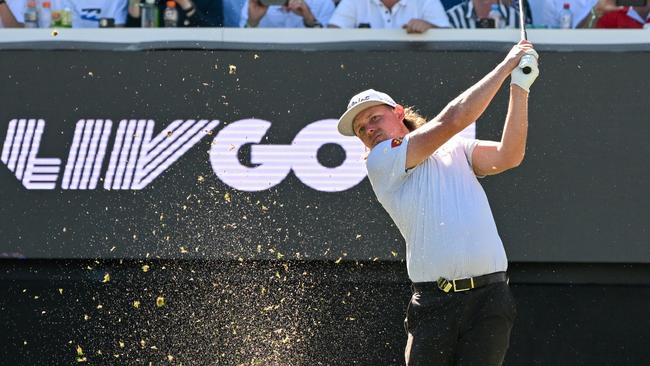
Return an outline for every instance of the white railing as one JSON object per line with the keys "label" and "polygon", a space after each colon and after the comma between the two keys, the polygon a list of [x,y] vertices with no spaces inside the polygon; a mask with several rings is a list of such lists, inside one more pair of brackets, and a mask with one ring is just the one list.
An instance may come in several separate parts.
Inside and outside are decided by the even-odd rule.
{"label": "white railing", "polygon": [[[215,28],[140,29],[136,28],[108,29],[0,29],[0,48],[14,48],[22,43],[45,42],[55,46],[57,42],[78,42],[124,44],[133,44],[151,42],[217,42],[247,44],[287,44],[357,42],[470,42],[474,41],[501,42],[516,42],[519,38],[519,31],[515,29],[499,30],[476,30],[442,29],[430,30],[426,33],[417,35],[407,34],[402,30],[336,29],[261,29]],[[557,45],[650,45],[650,30],[564,30],[530,29],[527,37],[536,44]]]}

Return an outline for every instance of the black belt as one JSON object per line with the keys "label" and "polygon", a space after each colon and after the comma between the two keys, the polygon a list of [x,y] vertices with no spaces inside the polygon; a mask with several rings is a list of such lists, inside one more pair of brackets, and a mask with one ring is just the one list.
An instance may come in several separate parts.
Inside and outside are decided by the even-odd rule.
{"label": "black belt", "polygon": [[480,276],[467,278],[450,280],[441,278],[436,282],[425,282],[413,283],[413,287],[416,292],[429,291],[438,289],[444,292],[461,292],[485,286],[491,284],[503,282],[507,282],[508,278],[505,272],[497,272]]}

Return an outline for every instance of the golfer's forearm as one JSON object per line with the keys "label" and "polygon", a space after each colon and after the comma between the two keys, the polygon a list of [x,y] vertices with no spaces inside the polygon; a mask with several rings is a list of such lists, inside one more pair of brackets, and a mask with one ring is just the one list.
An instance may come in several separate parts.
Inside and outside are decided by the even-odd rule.
{"label": "golfer's forearm", "polygon": [[504,162],[510,167],[517,167],[523,160],[525,153],[528,125],[528,93],[521,88],[515,85],[510,85],[510,96],[509,105],[501,141],[500,151]]}
{"label": "golfer's forearm", "polygon": [[496,94],[505,80],[510,74],[511,70],[505,63],[501,63],[494,69],[478,82],[450,102],[435,119],[444,124],[448,123],[456,125],[456,129],[460,131],[475,121],[481,116]]}

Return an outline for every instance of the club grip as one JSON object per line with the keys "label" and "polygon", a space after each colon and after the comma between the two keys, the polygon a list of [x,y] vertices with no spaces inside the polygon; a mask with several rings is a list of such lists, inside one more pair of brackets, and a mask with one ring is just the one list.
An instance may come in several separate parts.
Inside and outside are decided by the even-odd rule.
{"label": "club grip", "polygon": [[521,68],[523,73],[525,74],[529,74],[532,70],[532,66],[537,66],[537,62],[536,58],[532,55],[527,54],[521,57],[518,67]]}

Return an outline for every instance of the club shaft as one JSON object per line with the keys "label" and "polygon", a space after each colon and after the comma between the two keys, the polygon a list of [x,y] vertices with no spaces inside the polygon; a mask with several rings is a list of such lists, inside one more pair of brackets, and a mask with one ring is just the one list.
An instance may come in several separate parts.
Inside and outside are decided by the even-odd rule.
{"label": "club shaft", "polygon": [[527,37],[525,25],[525,19],[524,15],[525,11],[524,6],[524,0],[518,0],[519,2],[519,18],[520,32],[520,36],[521,40],[527,40]]}
{"label": "club shaft", "polygon": [[[519,2],[519,18],[520,32],[520,36],[521,40],[527,40],[527,35],[526,33],[524,15],[525,11],[524,4],[524,0],[518,0]],[[519,66],[521,67],[524,74],[528,74],[532,71],[531,70],[530,66],[525,65],[525,61],[523,58]]]}

